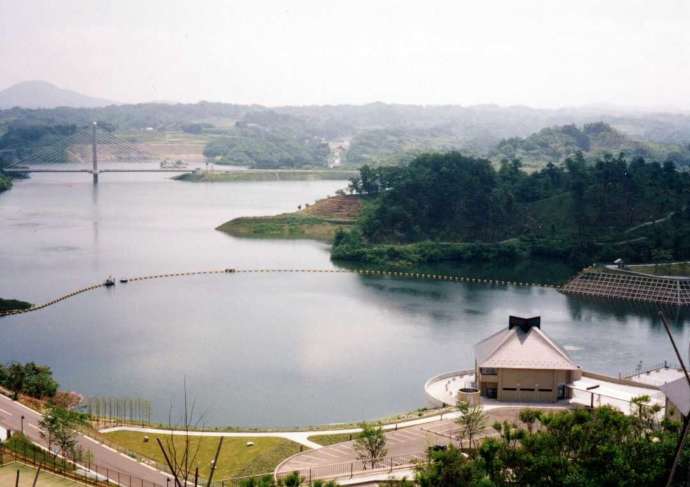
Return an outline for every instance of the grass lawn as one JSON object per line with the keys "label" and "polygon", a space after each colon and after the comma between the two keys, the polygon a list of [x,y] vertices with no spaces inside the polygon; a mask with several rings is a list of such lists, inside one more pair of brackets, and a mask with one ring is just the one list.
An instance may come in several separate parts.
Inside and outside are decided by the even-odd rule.
{"label": "grass lawn", "polygon": [[308,439],[317,443],[324,446],[332,445],[334,444],[352,440],[357,438],[358,434],[354,433],[352,434],[341,434],[321,435],[317,435],[309,436]]}
{"label": "grass lawn", "polygon": [[[284,459],[300,451],[300,445],[291,441],[280,438],[233,438],[225,437],[214,478],[219,480],[230,477],[272,473],[276,466]],[[129,450],[163,464],[165,461],[156,440],[156,435],[149,434],[149,442],[144,442],[145,433],[120,431],[104,434],[108,440]],[[210,470],[210,463],[215,453],[219,438],[191,436],[192,452],[199,448],[197,459],[200,469],[200,474],[205,478]],[[175,436],[175,444],[179,456],[184,443],[184,436]],[[164,444],[170,437],[166,435],[159,436]],[[248,441],[254,442],[254,446],[249,447],[245,446]]]}
{"label": "grass lawn", "polygon": [[319,240],[332,241],[338,229],[349,229],[352,225],[361,211],[363,204],[360,197],[340,195],[322,199],[298,211],[273,216],[255,217],[242,217],[234,219],[221,225],[216,229],[234,236],[243,237],[266,238],[306,238]]}
{"label": "grass lawn", "polygon": [[[11,463],[0,467],[0,486],[15,486],[16,471],[20,470],[20,476],[19,487],[31,487],[37,470],[18,463]],[[37,482],[36,487],[75,487],[81,484],[72,481],[52,474],[46,471],[41,471]]]}
{"label": "grass lawn", "polygon": [[675,263],[661,263],[649,265],[630,265],[629,267],[632,271],[656,275],[679,276],[683,277],[690,276],[690,262],[677,262]]}
{"label": "grass lawn", "polygon": [[351,222],[330,220],[314,217],[291,214],[268,217],[247,217],[237,218],[220,226],[216,229],[237,237],[302,239],[306,238],[319,240],[332,241],[338,229],[345,229],[351,227]]}

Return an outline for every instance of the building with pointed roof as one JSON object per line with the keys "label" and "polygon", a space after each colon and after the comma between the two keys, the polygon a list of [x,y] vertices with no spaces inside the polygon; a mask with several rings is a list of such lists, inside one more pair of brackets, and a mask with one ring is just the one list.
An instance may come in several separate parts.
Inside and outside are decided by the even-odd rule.
{"label": "building with pointed roof", "polygon": [[542,402],[555,402],[562,399],[567,399],[570,392],[567,385],[582,377],[582,370],[570,357],[566,351],[542,331],[540,317],[526,318],[510,316],[508,327],[492,335],[475,345],[475,382],[482,396],[501,401]]}

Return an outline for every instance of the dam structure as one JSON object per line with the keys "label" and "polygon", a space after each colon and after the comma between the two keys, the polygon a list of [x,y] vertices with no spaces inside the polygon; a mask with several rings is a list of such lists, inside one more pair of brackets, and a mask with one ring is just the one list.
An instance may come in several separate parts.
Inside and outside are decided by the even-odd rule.
{"label": "dam structure", "polygon": [[690,305],[690,276],[660,276],[633,271],[622,268],[614,268],[610,266],[586,268],[560,288],[563,294],[604,298],[620,299],[639,302],[663,305],[686,306]]}

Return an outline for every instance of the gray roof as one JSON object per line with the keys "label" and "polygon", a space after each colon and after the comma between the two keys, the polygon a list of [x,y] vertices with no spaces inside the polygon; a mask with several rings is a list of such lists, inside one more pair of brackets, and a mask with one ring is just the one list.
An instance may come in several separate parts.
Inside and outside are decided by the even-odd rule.
{"label": "gray roof", "polygon": [[538,327],[532,327],[526,332],[519,327],[514,327],[510,329],[504,329],[492,335],[475,345],[475,356],[479,367],[502,368],[577,370],[578,366],[570,357],[567,352],[551,339]]}
{"label": "gray roof", "polygon": [[683,416],[687,416],[690,411],[690,387],[685,377],[683,377],[659,386],[660,390],[665,394],[669,401],[673,403]]}

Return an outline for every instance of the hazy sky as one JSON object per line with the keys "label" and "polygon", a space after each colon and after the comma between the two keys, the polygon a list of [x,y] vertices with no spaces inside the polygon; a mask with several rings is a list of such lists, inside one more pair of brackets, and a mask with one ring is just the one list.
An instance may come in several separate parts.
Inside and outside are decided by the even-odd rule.
{"label": "hazy sky", "polygon": [[122,102],[161,100],[188,101],[206,100],[275,105],[358,103],[377,101],[426,104],[522,104],[545,107],[606,103],[633,106],[690,109],[690,3],[686,0],[544,0],[401,1],[257,0],[197,1],[145,0],[0,0],[0,89],[23,80],[42,79],[73,90]]}

